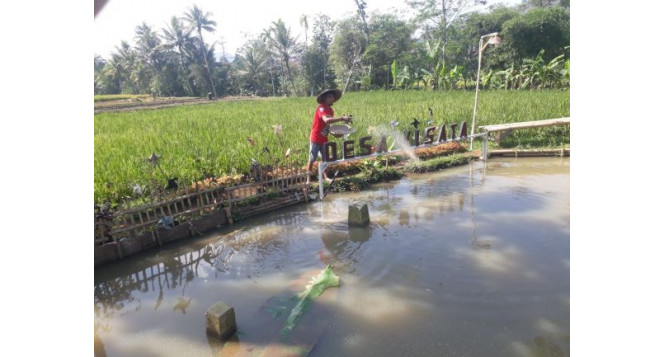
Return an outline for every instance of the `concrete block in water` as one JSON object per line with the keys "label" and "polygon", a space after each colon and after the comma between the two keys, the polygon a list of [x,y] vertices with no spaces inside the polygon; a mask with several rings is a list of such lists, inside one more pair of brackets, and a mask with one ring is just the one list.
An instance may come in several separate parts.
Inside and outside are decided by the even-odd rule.
{"label": "concrete block in water", "polygon": [[160,228],[156,231],[159,236],[160,243],[166,243],[186,238],[190,236],[189,227],[185,224],[180,224],[168,229]]}
{"label": "concrete block in water", "polygon": [[226,215],[225,211],[216,211],[213,213],[193,222],[194,230],[200,232],[205,232],[222,226],[222,225],[227,223]]}
{"label": "concrete block in water", "polygon": [[104,264],[118,260],[120,258],[118,254],[118,246],[115,242],[111,242],[94,248],[94,256],[95,266],[99,265]]}
{"label": "concrete block in water", "polygon": [[205,315],[206,323],[206,330],[208,334],[222,340],[226,340],[232,336],[233,336],[237,328],[236,323],[234,309],[224,302],[218,302],[209,307]]}
{"label": "concrete block in water", "polygon": [[367,203],[363,204],[355,204],[349,205],[348,218],[348,225],[350,226],[363,227],[369,225],[370,221],[369,213]]}
{"label": "concrete block in water", "polygon": [[119,241],[119,242],[122,249],[123,256],[128,256],[133,255],[141,251],[142,251],[141,241],[137,238],[124,238]]}

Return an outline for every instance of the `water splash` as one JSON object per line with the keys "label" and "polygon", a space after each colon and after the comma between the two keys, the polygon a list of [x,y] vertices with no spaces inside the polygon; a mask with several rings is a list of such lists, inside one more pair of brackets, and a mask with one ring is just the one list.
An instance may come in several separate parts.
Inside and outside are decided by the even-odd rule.
{"label": "water splash", "polygon": [[381,126],[377,127],[372,130],[380,137],[384,136],[387,137],[391,137],[395,140],[396,146],[395,153],[399,150],[403,151],[410,159],[416,162],[420,161],[419,157],[415,154],[414,149],[410,144],[407,139],[403,133],[393,128],[392,129]]}

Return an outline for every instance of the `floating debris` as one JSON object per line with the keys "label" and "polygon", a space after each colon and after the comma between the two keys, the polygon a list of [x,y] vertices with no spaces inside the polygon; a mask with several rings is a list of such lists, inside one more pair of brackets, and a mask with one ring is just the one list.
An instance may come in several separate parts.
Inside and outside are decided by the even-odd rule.
{"label": "floating debris", "polygon": [[293,309],[287,319],[286,324],[282,330],[282,337],[287,338],[289,334],[295,327],[299,319],[314,299],[321,295],[328,287],[338,287],[340,283],[339,277],[334,274],[330,265],[329,265],[320,272],[317,276],[313,277],[302,292],[297,295],[298,301]]}
{"label": "floating debris", "polygon": [[186,310],[189,306],[191,302],[192,298],[186,299],[183,297],[178,297],[178,301],[176,305],[174,306],[173,310],[181,310],[183,314],[186,314]]}

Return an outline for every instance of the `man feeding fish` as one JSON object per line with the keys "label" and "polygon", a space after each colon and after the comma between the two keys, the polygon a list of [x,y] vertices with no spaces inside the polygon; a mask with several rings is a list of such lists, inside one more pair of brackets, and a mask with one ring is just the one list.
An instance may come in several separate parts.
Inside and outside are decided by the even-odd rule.
{"label": "man feeding fish", "polygon": [[[328,141],[329,129],[330,124],[343,121],[348,124],[352,119],[345,115],[341,117],[335,118],[332,105],[341,98],[342,94],[341,90],[335,89],[329,89],[320,93],[316,99],[319,104],[316,110],[313,118],[312,127],[310,134],[310,142],[309,159],[307,169],[308,173],[307,178],[307,184],[309,184],[311,172],[315,161],[319,154],[324,158],[324,144]],[[330,180],[325,173],[323,173],[326,181]]]}

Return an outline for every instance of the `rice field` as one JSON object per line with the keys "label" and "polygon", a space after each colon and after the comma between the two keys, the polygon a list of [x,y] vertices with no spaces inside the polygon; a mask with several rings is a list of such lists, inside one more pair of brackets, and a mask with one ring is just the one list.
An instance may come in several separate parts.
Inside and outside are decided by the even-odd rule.
{"label": "rice field", "polygon": [[[130,112],[96,114],[94,120],[94,182],[95,202],[114,201],[123,196],[129,196],[135,184],[148,185],[153,177],[164,185],[168,177],[177,177],[181,187],[202,178],[204,171],[217,176],[247,172],[252,158],[264,164],[272,163],[278,158],[283,162],[286,151],[290,148],[292,164],[306,165],[311,123],[317,103],[313,97],[275,98],[227,102],[219,101],[208,104],[185,106]],[[474,91],[432,92],[410,91],[347,92],[333,107],[336,115],[353,114],[356,131],[351,138],[357,139],[366,135],[371,128],[388,127],[391,120],[401,122],[396,129],[406,130],[415,117],[425,123],[429,116],[428,107],[433,109],[434,125],[457,123],[466,120],[469,134],[473,113]],[[476,126],[481,125],[535,120],[570,116],[570,91],[551,90],[547,91],[489,91],[480,93]],[[550,146],[569,143],[569,126],[516,131],[501,145],[524,146]],[[154,152],[160,156],[158,169],[154,168],[146,159]],[[280,132],[275,126],[281,126]]]}

